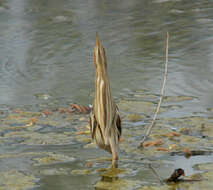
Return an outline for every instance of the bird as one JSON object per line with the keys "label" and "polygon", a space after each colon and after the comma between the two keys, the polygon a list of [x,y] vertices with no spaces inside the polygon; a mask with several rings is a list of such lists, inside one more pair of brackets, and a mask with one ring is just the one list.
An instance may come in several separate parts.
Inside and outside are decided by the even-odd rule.
{"label": "bird", "polygon": [[96,72],[95,77],[95,94],[92,111],[90,113],[90,121],[89,121],[91,136],[93,140],[95,140],[99,148],[103,149],[112,154],[112,167],[117,167],[118,155],[119,142],[121,135],[122,131],[121,120],[118,107],[115,103],[114,99],[113,99],[111,91],[110,82],[107,69],[107,62],[105,50],[100,41],[97,32],[96,35],[96,44],[94,48],[93,58],[94,60],[94,64]]}
{"label": "bird", "polygon": [[179,168],[177,169],[175,169],[171,176],[167,179],[166,178],[166,182],[178,182],[180,180],[179,177],[184,176],[185,176],[185,173],[183,169]]}

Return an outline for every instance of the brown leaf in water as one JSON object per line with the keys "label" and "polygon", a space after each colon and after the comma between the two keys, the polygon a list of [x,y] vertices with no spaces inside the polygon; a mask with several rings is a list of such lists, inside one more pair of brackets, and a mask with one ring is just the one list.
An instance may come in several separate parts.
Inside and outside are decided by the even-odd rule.
{"label": "brown leaf in water", "polygon": [[181,136],[181,134],[176,132],[170,132],[168,133],[160,134],[161,137],[169,137],[170,138],[177,137]]}
{"label": "brown leaf in water", "polygon": [[173,150],[178,148],[178,145],[176,144],[172,144],[169,146],[169,150]]}
{"label": "brown leaf in water", "polygon": [[150,140],[149,142],[144,142],[143,145],[144,147],[153,146],[153,144]]}
{"label": "brown leaf in water", "polygon": [[58,109],[59,113],[68,113],[70,111],[68,109],[64,108],[60,108]]}
{"label": "brown leaf in water", "polygon": [[38,118],[37,117],[33,117],[32,119],[31,117],[28,124],[26,124],[26,127],[29,127],[34,125],[38,120]]}
{"label": "brown leaf in water", "polygon": [[91,108],[88,106],[84,106],[76,104],[72,104],[71,107],[71,111],[74,111],[72,112],[76,111],[80,113],[86,114],[90,112]]}
{"label": "brown leaf in water", "polygon": [[177,137],[181,136],[181,134],[176,132],[171,132],[166,135],[169,137]]}
{"label": "brown leaf in water", "polygon": [[58,111],[60,113],[65,113],[72,114],[75,110],[74,111],[71,107],[71,109],[63,108],[59,108]]}
{"label": "brown leaf in water", "polygon": [[87,162],[87,167],[91,168],[93,165],[93,163],[91,162]]}
{"label": "brown leaf in water", "polygon": [[54,114],[52,112],[47,110],[43,110],[42,112],[45,116],[49,117],[47,116]]}
{"label": "brown leaf in water", "polygon": [[164,144],[165,143],[161,140],[157,140],[155,141],[148,141],[143,143],[143,145],[144,147],[157,146]]}
{"label": "brown leaf in water", "polygon": [[38,118],[36,117],[34,117],[29,120],[34,124],[38,121]]}
{"label": "brown leaf in water", "polygon": [[76,132],[76,135],[85,135],[90,134],[90,130],[86,131],[82,131]]}
{"label": "brown leaf in water", "polygon": [[163,147],[159,147],[155,149],[158,151],[163,151],[168,152],[170,150],[167,148]]}
{"label": "brown leaf in water", "polygon": [[83,108],[82,107],[82,106],[76,104],[72,104],[71,107],[73,110],[77,110],[79,112],[83,112],[83,113],[87,111]]}
{"label": "brown leaf in water", "polygon": [[16,113],[23,113],[24,111],[20,109],[14,109],[13,112]]}
{"label": "brown leaf in water", "polygon": [[8,119],[18,119],[23,117],[20,115],[8,115]]}
{"label": "brown leaf in water", "polygon": [[120,143],[124,142],[126,140],[124,138],[120,138]]}

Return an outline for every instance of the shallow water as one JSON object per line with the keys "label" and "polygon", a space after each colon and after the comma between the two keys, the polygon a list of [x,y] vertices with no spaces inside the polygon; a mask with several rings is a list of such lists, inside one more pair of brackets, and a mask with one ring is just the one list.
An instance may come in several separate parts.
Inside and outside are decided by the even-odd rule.
{"label": "shallow water", "polygon": [[65,98],[74,102],[91,103],[92,98],[88,98],[89,91],[93,89],[94,70],[92,60],[92,53],[95,41],[95,33],[99,32],[100,37],[106,49],[109,62],[109,70],[114,96],[120,97],[130,91],[146,89],[153,93],[159,93],[165,59],[165,34],[168,30],[170,34],[169,51],[169,73],[166,90],[166,95],[186,95],[198,97],[197,106],[190,105],[189,112],[198,111],[203,111],[208,107],[213,106],[211,99],[213,91],[212,64],[212,40],[213,20],[212,1],[201,1],[191,2],[179,0],[175,1],[167,1],[153,0],[148,2],[144,1],[104,1],[100,2],[94,0],[89,2],[64,0],[59,2],[55,0],[49,1],[20,0],[22,1],[7,0],[0,3],[0,28],[0,56],[1,60],[0,75],[0,87],[1,91],[0,104],[19,105],[29,105],[38,103],[40,101],[34,96],[38,93],[50,94],[54,98]]}
{"label": "shallow water", "polygon": [[[18,187],[19,178],[27,179],[23,190],[33,186],[36,190],[73,189],[92,189],[101,179],[102,172],[96,171],[101,168],[109,168],[110,161],[93,160],[110,156],[106,153],[94,147],[84,147],[90,144],[90,135],[75,135],[76,131],[86,130],[88,116],[63,114],[53,111],[75,102],[86,105],[92,103],[94,87],[94,70],[92,56],[96,32],[98,32],[107,53],[109,72],[113,94],[122,114],[125,140],[121,145],[121,159],[119,167],[127,172],[121,175],[122,183],[126,184],[126,189],[135,189],[147,185],[155,185],[159,183],[148,167],[148,163],[153,164],[164,179],[168,177],[175,168],[180,167],[184,168],[188,176],[201,172],[194,169],[194,165],[204,163],[213,162],[212,155],[198,155],[187,159],[183,156],[170,156],[168,152],[164,153],[157,151],[153,148],[148,148],[142,151],[137,150],[145,125],[150,123],[150,118],[158,101],[163,76],[165,59],[165,41],[166,31],[170,32],[169,49],[169,69],[164,102],[161,107],[161,112],[151,140],[155,139],[157,135],[174,131],[181,133],[181,139],[170,139],[163,136],[159,136],[167,142],[163,145],[167,148],[176,143],[180,151],[185,147],[192,149],[207,149],[212,151],[213,135],[212,127],[213,105],[213,68],[212,64],[213,58],[213,4],[211,0],[194,2],[181,0],[122,1],[101,1],[95,0],[87,2],[82,0],[74,1],[40,0],[0,1],[0,123],[0,148],[1,170],[5,172],[5,178],[10,177],[11,184],[5,184],[0,180],[0,189],[4,187],[9,189]],[[44,108],[54,112],[53,116],[44,117],[41,112]],[[93,164],[92,168],[86,166],[91,159]],[[34,117],[39,119],[34,123],[30,121]],[[12,173],[16,173],[16,182],[12,177]],[[23,113],[16,110],[23,109]]]}

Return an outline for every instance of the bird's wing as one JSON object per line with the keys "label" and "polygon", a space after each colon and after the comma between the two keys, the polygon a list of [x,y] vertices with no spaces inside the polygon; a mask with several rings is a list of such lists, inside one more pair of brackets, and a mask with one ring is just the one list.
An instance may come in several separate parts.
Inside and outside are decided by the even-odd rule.
{"label": "bird's wing", "polygon": [[97,137],[100,137],[103,143],[104,141],[104,137],[100,126],[97,120],[96,121],[95,113],[94,115],[93,110],[90,114],[90,130],[92,138],[93,140],[94,138],[97,139]]}
{"label": "bird's wing", "polygon": [[118,114],[116,122],[116,125],[119,132],[118,136],[119,140],[122,132],[121,122],[120,115]]}
{"label": "bird's wing", "polygon": [[115,109],[116,121],[116,125],[118,132],[118,137],[120,140],[120,138],[122,131],[121,118],[120,119],[119,109],[117,105],[114,106],[116,106]]}
{"label": "bird's wing", "polygon": [[94,138],[97,125],[97,122],[94,114],[93,111],[91,111],[90,116],[90,122],[89,120],[90,126],[90,130],[92,138],[93,140]]}

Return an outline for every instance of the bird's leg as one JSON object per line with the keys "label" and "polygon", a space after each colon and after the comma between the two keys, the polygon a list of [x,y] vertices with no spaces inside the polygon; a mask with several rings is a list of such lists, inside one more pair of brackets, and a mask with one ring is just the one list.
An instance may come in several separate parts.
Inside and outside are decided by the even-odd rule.
{"label": "bird's leg", "polygon": [[118,160],[113,160],[112,158],[112,168],[118,168]]}
{"label": "bird's leg", "polygon": [[117,149],[117,148],[114,141],[111,139],[110,140],[110,144],[112,155],[112,166],[113,168],[117,168],[118,166],[118,153],[116,152],[118,152]]}
{"label": "bird's leg", "polygon": [[113,152],[112,150],[112,160],[118,160],[118,156],[117,152]]}

